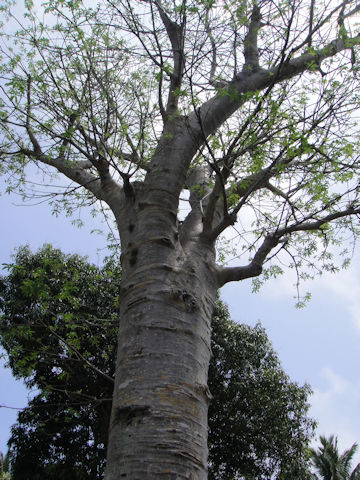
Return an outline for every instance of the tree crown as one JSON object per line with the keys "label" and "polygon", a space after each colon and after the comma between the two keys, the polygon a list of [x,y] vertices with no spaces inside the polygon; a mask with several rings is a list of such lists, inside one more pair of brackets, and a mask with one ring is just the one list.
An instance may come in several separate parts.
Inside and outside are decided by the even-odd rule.
{"label": "tree crown", "polygon": [[[312,269],[335,270],[330,246],[338,246],[344,231],[358,237],[359,194],[358,183],[359,137],[355,113],[359,103],[358,72],[358,48],[360,39],[354,17],[360,8],[355,1],[316,2],[308,0],[212,2],[143,0],[104,2],[96,6],[80,1],[67,2],[52,0],[44,4],[45,22],[39,20],[29,1],[22,27],[7,39],[14,46],[2,49],[2,93],[0,123],[3,137],[0,153],[8,177],[21,190],[26,163],[33,161],[46,173],[60,172],[73,182],[67,187],[53,188],[54,197],[64,192],[60,204],[71,212],[74,199],[81,204],[93,204],[96,199],[110,207],[119,221],[121,207],[127,199],[150,195],[154,188],[164,196],[171,192],[169,207],[176,213],[183,190],[187,191],[188,213],[180,228],[184,245],[191,238],[211,243],[236,222],[236,243],[240,253],[251,262],[241,268],[218,269],[219,284],[252,276],[281,273],[281,264],[270,261],[280,252],[280,260],[295,267],[299,275],[309,275]],[[340,248],[346,266],[350,251]]]}

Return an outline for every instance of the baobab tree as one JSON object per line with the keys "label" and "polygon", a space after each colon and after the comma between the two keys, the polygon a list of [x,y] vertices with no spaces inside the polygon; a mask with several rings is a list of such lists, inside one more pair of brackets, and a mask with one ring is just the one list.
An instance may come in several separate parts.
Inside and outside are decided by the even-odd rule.
{"label": "baobab tree", "polygon": [[[358,105],[358,48],[360,41],[355,19],[360,7],[356,0],[232,0],[211,1],[107,0],[95,6],[93,2],[50,0],[37,15],[28,1],[26,18],[18,20],[19,28],[2,49],[1,79],[1,166],[13,188],[22,188],[27,163],[34,163],[45,174],[61,173],[70,183],[47,191],[69,212],[78,204],[97,204],[113,214],[120,238],[122,274],[120,298],[119,345],[105,480],[147,478],[205,479],[207,475],[207,412],[211,394],[206,384],[210,353],[210,321],[217,290],[228,282],[279,274],[286,262],[295,268],[300,279],[314,270],[333,269],[332,248],[340,244],[342,235],[355,241],[358,235],[359,197],[359,135],[356,129],[356,109]],[[216,241],[234,228],[240,264],[227,267],[216,261]],[[184,203],[187,207],[184,214],[178,212]]]}

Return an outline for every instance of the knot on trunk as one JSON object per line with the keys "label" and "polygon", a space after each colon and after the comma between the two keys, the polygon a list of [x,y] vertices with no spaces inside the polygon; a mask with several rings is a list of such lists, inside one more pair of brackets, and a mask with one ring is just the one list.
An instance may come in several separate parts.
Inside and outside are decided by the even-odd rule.
{"label": "knot on trunk", "polygon": [[149,416],[151,411],[150,406],[146,405],[131,405],[133,406],[122,407],[118,407],[115,411],[114,417],[112,423],[113,425],[119,423],[123,425],[129,426],[136,418],[139,422],[145,416]]}
{"label": "knot on trunk", "polygon": [[177,290],[172,290],[171,294],[172,298],[181,301],[182,304],[184,304],[186,312],[191,313],[197,310],[198,308],[197,302],[195,298],[187,291],[183,289],[175,289]]}

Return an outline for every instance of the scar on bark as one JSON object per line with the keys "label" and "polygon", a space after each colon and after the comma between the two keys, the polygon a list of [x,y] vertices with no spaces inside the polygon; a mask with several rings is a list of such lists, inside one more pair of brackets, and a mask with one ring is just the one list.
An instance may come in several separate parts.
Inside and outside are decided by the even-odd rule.
{"label": "scar on bark", "polygon": [[171,291],[171,295],[173,299],[180,300],[185,306],[185,310],[189,313],[191,313],[197,310],[198,308],[197,302],[195,298],[190,293],[185,290],[176,289]]}
{"label": "scar on bark", "polygon": [[130,266],[134,266],[137,260],[138,249],[137,248],[133,248],[130,253],[130,255],[129,262]]}
{"label": "scar on bark", "polygon": [[125,424],[128,426],[138,417],[140,420],[140,417],[149,416],[151,411],[150,406],[146,405],[136,405],[134,406],[129,406],[121,408],[116,408],[115,411],[112,423],[113,425],[118,424]]}

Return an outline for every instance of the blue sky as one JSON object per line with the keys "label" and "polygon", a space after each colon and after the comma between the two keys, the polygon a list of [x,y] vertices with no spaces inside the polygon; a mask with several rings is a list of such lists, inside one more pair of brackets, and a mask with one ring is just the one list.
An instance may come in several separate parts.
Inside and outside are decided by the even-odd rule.
{"label": "blue sky", "polygon": [[[355,442],[360,441],[360,380],[359,376],[360,366],[359,348],[360,334],[360,256],[358,251],[350,269],[335,275],[326,275],[306,285],[306,290],[311,289],[312,299],[307,308],[296,310],[294,296],[296,292],[293,280],[288,273],[276,280],[270,280],[257,295],[251,292],[251,282],[231,283],[222,289],[221,296],[228,303],[232,319],[253,325],[260,321],[265,327],[285,370],[291,378],[301,384],[308,381],[315,392],[310,400],[312,405],[310,413],[319,423],[317,434],[338,434],[340,448],[345,449]],[[64,216],[54,217],[48,204],[23,204],[18,196],[3,194],[0,198],[0,220],[3,227],[0,239],[0,263],[11,262],[11,255],[16,247],[28,244],[33,251],[47,242],[67,252],[86,255],[95,263],[101,263],[107,240],[103,237],[89,232],[99,227],[100,219],[93,219],[85,209],[80,216],[86,225],[79,229],[71,224],[71,219]],[[14,380],[8,370],[0,366],[0,404],[9,407],[25,407],[29,393],[21,383]],[[5,451],[11,425],[16,421],[17,410],[9,408],[0,408],[0,451]]]}
{"label": "blue sky", "polygon": [[329,435],[333,433],[339,436],[339,445],[343,449],[360,440],[360,421],[359,416],[360,394],[359,361],[360,319],[359,296],[360,274],[359,263],[355,257],[352,269],[333,276],[326,276],[306,286],[312,291],[312,299],[306,308],[299,310],[294,308],[294,300],[295,288],[286,276],[276,281],[269,281],[259,294],[252,295],[250,285],[231,284],[222,292],[222,298],[228,302],[232,318],[253,325],[259,320],[264,325],[286,371],[292,379],[302,383],[307,382],[312,386],[314,393],[310,399],[311,406],[310,415],[318,421],[317,434]]}

